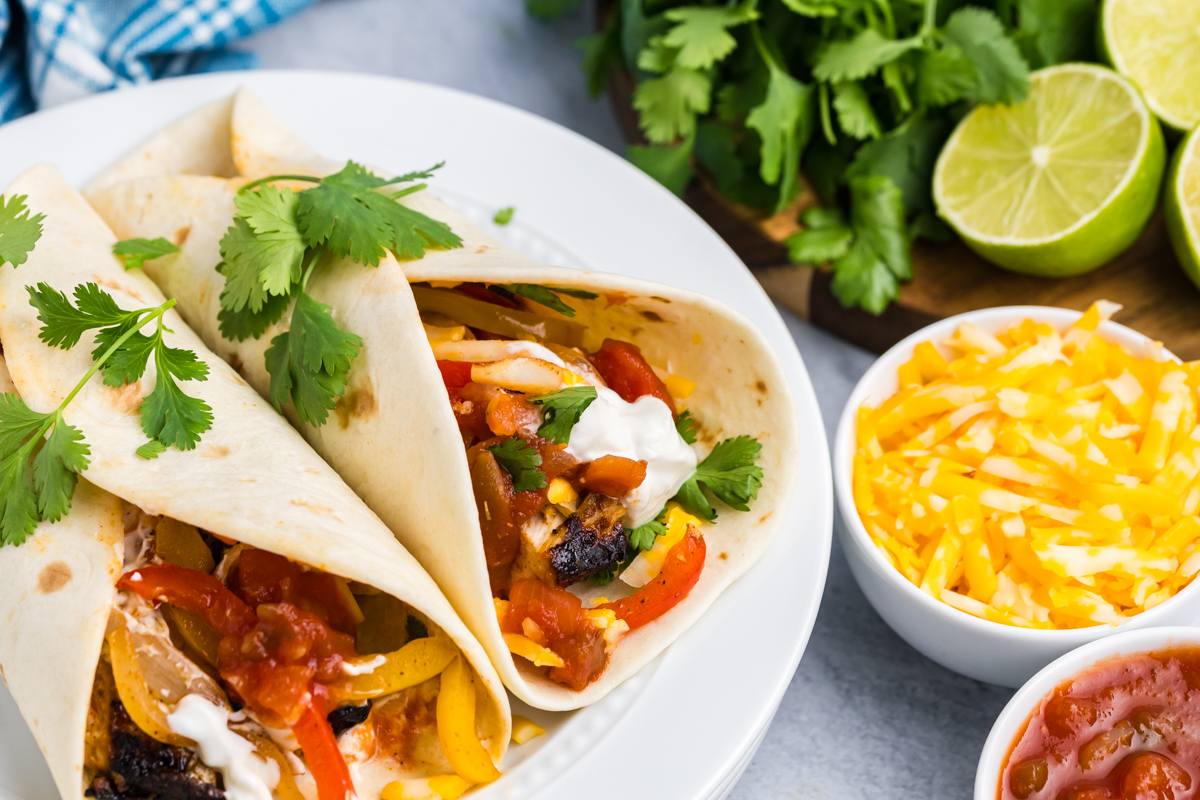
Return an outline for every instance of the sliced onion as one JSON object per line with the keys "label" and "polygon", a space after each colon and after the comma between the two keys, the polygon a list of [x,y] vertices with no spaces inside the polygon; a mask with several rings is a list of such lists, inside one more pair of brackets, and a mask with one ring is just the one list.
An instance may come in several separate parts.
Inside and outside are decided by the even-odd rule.
{"label": "sliced onion", "polygon": [[419,310],[439,312],[468,327],[515,339],[519,339],[531,335],[542,341],[551,341],[570,346],[576,346],[582,342],[585,327],[564,317],[551,317],[525,311],[511,309],[478,300],[448,289],[436,289],[427,285],[413,284],[412,290]]}

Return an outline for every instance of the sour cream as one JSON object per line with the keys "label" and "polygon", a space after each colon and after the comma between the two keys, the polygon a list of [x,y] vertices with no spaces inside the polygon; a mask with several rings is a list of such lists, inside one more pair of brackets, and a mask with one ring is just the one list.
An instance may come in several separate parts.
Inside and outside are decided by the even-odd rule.
{"label": "sour cream", "polygon": [[679,434],[670,410],[659,398],[644,395],[631,404],[608,388],[596,386],[597,398],[587,408],[571,431],[566,451],[581,462],[591,461],[609,455],[647,462],[646,477],[640,486],[621,499],[630,518],[628,528],[637,527],[651,521],[690,476],[697,466],[697,456]]}
{"label": "sour cream", "polygon": [[222,773],[226,797],[230,800],[272,800],[272,790],[280,783],[279,765],[273,760],[260,758],[252,743],[228,728],[229,712],[199,695],[189,694],[180,701],[175,711],[166,718],[172,732],[196,741],[201,760],[206,764]]}

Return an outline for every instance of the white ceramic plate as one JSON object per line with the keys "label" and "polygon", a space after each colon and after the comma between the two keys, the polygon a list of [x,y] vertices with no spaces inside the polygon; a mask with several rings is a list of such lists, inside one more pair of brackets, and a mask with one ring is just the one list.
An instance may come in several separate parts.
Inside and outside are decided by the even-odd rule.
{"label": "white ceramic plate", "polygon": [[[513,706],[548,729],[548,735],[509,750],[502,779],[471,797],[486,798],[565,797],[605,800],[614,796],[713,799],[727,795],[763,736],[801,657],[816,615],[826,575],[832,528],[832,492],[824,428],[807,373],[783,321],[754,279],[723,241],[678,199],[611,152],[553,123],[498,103],[448,89],[381,77],[315,72],[222,73],[174,80],[92,98],[0,127],[0,188],[34,163],[53,162],[78,186],[154,131],[196,107],[247,85],[321,152],[405,170],[447,161],[431,188],[509,244],[544,262],[622,273],[685,287],[719,299],[756,321],[774,345],[797,401],[803,458],[792,507],[779,539],[749,574],[729,588],[702,620],[657,660],[597,705],[570,714],[550,714]],[[32,738],[6,691],[0,688],[0,800],[52,800],[57,794]],[[497,208],[516,206],[514,223],[498,229],[488,221]],[[338,106],[354,111],[339,117]]]}

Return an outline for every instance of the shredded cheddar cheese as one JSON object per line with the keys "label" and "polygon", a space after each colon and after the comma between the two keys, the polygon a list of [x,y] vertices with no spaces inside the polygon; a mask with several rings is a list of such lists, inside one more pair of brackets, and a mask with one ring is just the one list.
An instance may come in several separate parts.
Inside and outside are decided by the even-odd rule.
{"label": "shredded cheddar cheese", "polygon": [[1119,623],[1172,597],[1200,571],[1200,429],[1196,424],[1200,365],[1137,358],[1094,332],[1119,307],[1101,300],[1065,332],[1028,319],[995,336],[966,323],[946,342],[950,360],[931,342],[920,343],[898,371],[900,391],[876,407],[859,408],[853,490],[859,516],[883,557],[921,590],[963,612],[1000,623],[1023,627],[1057,629]]}

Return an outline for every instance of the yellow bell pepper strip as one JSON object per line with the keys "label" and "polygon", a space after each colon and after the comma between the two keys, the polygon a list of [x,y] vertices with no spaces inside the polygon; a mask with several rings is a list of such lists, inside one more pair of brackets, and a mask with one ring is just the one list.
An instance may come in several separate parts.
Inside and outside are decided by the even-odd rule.
{"label": "yellow bell pepper strip", "polygon": [[545,734],[545,730],[527,718],[521,715],[513,715],[512,720],[512,732],[511,737],[513,742],[517,744],[523,744],[537,737]]}
{"label": "yellow bell pepper strip", "polygon": [[252,743],[263,757],[269,758],[277,763],[280,773],[280,781],[273,791],[276,800],[306,800],[298,788],[295,782],[291,767],[283,753],[271,739],[264,735],[239,729],[237,733]]}
{"label": "yellow bell pepper strip", "polygon": [[527,636],[507,632],[503,637],[510,652],[527,659],[532,662],[535,666],[564,667],[565,663],[561,657],[548,648],[539,644]]}
{"label": "yellow bell pepper strip", "polygon": [[501,775],[477,736],[475,722],[476,694],[470,669],[461,655],[456,655],[442,674],[436,710],[438,733],[445,755],[456,774],[472,784],[487,783],[497,780]]}
{"label": "yellow bell pepper strip", "polygon": [[136,655],[134,644],[130,633],[122,624],[111,631],[107,638],[117,692],[128,714],[138,728],[157,741],[173,746],[194,747],[194,742],[173,732],[167,721],[168,711],[163,707],[161,698],[156,697],[146,682]]}
{"label": "yellow bell pepper strip", "polygon": [[351,669],[364,668],[374,660],[381,658],[385,661],[369,672],[351,676],[345,681],[331,688],[331,695],[337,699],[339,705],[348,702],[356,702],[395,693],[424,682],[442,673],[459,653],[457,646],[444,635],[417,639],[406,644],[399,650],[385,655],[360,658],[348,663]]}

